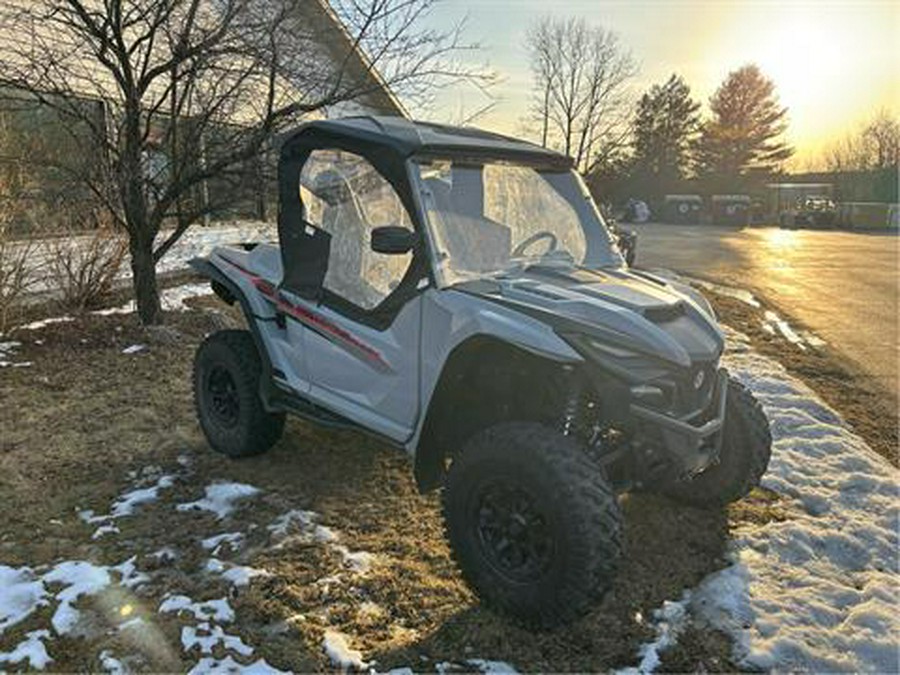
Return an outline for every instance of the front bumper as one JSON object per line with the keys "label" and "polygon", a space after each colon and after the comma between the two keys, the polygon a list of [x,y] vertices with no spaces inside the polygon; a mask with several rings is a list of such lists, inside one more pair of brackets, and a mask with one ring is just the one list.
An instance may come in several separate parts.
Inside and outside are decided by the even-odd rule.
{"label": "front bumper", "polygon": [[[629,408],[631,415],[656,429],[661,437],[663,449],[685,476],[693,475],[703,470],[717,459],[720,451],[726,410],[728,382],[727,372],[723,369],[718,369],[712,399],[705,411],[696,411],[679,418],[669,416],[637,403],[632,403]],[[692,425],[691,420],[699,418],[706,421]]]}

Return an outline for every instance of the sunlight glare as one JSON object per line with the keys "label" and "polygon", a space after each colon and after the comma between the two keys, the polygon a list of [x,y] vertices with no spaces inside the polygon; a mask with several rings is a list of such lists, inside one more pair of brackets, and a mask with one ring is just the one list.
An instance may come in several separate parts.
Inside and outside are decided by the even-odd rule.
{"label": "sunlight glare", "polygon": [[[761,40],[760,51],[760,67],[776,81],[781,101],[790,108],[802,108],[825,101],[843,79],[846,62],[845,50],[853,48],[852,42],[859,40],[827,16],[818,16],[807,12],[793,13],[783,21],[774,22],[768,35]],[[865,45],[856,45],[861,49]]]}
{"label": "sunlight glare", "polygon": [[792,230],[787,230],[775,228],[768,228],[762,232],[762,237],[765,244],[772,250],[777,252],[779,251],[783,252],[795,248],[799,246],[799,232]]}

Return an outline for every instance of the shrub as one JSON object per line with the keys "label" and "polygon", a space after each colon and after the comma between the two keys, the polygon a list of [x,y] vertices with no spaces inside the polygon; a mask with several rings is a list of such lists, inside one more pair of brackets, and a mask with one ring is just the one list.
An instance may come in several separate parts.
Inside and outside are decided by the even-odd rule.
{"label": "shrub", "polygon": [[62,236],[44,240],[41,245],[46,262],[47,284],[61,310],[72,313],[80,313],[102,307],[110,296],[128,250],[126,237],[100,210],[87,209],[74,215],[68,231]]}
{"label": "shrub", "polygon": [[30,288],[36,281],[31,259],[35,246],[28,240],[16,241],[12,239],[10,220],[7,213],[0,208],[0,333],[6,330],[20,315],[24,298]]}

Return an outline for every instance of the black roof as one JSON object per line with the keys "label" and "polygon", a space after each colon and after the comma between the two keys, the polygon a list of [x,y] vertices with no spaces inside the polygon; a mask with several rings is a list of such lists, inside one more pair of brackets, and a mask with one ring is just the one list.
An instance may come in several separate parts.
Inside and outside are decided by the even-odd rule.
{"label": "black roof", "polygon": [[346,143],[357,141],[363,144],[380,146],[405,158],[415,155],[462,156],[480,159],[501,159],[558,168],[570,168],[573,160],[559,153],[526,141],[470,127],[460,127],[410,120],[403,117],[379,116],[358,116],[336,119],[312,121],[301,126],[287,139],[286,145],[301,138],[308,139],[318,136],[325,138],[340,138]]}

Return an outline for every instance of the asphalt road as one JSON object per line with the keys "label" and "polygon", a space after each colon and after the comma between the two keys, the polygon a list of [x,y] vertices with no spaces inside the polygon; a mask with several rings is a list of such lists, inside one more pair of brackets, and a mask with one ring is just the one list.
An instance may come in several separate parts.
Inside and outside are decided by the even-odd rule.
{"label": "asphalt road", "polygon": [[637,267],[665,268],[749,289],[803,323],[841,352],[896,397],[898,390],[898,248],[900,237],[890,234],[760,228],[735,229],[706,226],[643,224],[627,226],[638,232]]}

